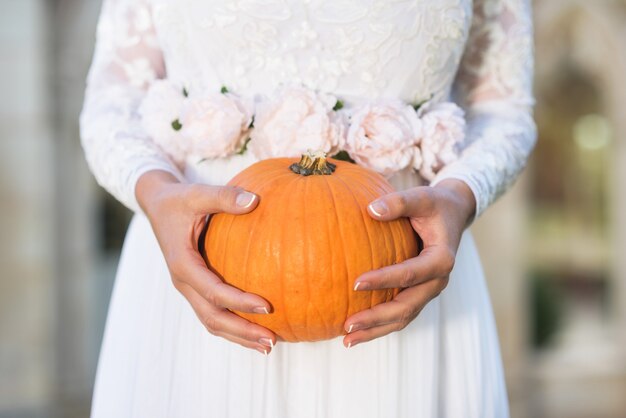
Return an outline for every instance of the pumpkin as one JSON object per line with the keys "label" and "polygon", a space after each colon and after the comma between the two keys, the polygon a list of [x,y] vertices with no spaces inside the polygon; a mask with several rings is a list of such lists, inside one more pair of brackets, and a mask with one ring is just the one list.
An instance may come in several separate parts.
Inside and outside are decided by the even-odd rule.
{"label": "pumpkin", "polygon": [[234,313],[274,331],[280,340],[292,342],[326,340],[345,334],[343,324],[348,316],[390,300],[398,293],[398,289],[354,291],[354,281],[364,272],[401,262],[418,254],[417,236],[406,218],[385,222],[372,219],[366,211],[367,205],[378,197],[393,191],[392,186],[381,175],[352,163],[332,159],[328,162],[323,153],[308,153],[300,159],[277,158],[260,161],[236,175],[228,184],[254,192],[260,199],[256,209],[245,215],[217,214],[211,216],[205,237],[203,255],[208,267],[230,285],[264,297],[273,307],[269,314]]}

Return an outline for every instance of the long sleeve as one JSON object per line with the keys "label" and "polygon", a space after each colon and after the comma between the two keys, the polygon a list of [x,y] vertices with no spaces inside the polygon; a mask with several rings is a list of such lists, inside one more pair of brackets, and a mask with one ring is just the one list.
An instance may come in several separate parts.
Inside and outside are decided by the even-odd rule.
{"label": "long sleeve", "polygon": [[442,169],[432,183],[433,185],[447,178],[455,178],[466,182],[476,196],[476,218],[512,185],[523,169],[536,141],[536,128],[532,115],[534,101],[532,92],[533,56],[532,14],[530,0],[475,0],[473,20],[465,53],[462,59],[453,90],[455,98],[466,111],[467,119],[467,145],[459,159]]}
{"label": "long sleeve", "polygon": [[80,119],[81,140],[88,163],[98,183],[124,204],[134,211],[140,210],[135,197],[135,186],[139,177],[147,171],[156,169],[168,171],[182,180],[180,172],[163,151],[156,146],[142,129],[138,109],[151,83],[165,76],[165,68],[162,53],[158,45],[152,19],[151,10],[146,0],[104,0],[97,31],[96,46],[93,61],[88,77],[84,104]]}

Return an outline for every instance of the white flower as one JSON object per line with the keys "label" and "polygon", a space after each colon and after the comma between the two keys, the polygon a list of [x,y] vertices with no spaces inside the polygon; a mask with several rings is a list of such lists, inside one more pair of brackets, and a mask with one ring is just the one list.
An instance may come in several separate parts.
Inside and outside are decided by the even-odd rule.
{"label": "white flower", "polygon": [[156,71],[148,59],[143,57],[139,57],[134,59],[129,60],[121,65],[127,79],[132,86],[139,88],[143,88],[157,81],[157,73]]}
{"label": "white flower", "polygon": [[421,153],[421,162],[415,161],[413,167],[418,170],[425,179],[432,181],[438,171],[446,165],[457,159],[465,138],[465,120],[463,110],[455,104],[450,102],[435,104],[424,104],[418,111],[422,127],[422,135],[419,142]]}
{"label": "white flower", "polygon": [[229,93],[217,93],[201,96],[190,96],[186,102],[181,113],[182,135],[188,141],[187,146],[190,154],[204,158],[220,158],[228,156],[240,150],[248,136],[252,117],[252,105]]}
{"label": "white flower", "polygon": [[142,103],[139,108],[143,129],[157,145],[167,153],[176,163],[180,163],[184,160],[187,150],[187,141],[181,136],[180,132],[173,129],[172,123],[180,118],[180,112],[185,100],[182,89],[175,86],[167,80],[156,80],[150,87]]}
{"label": "white flower", "polygon": [[415,110],[411,106],[398,101],[387,100],[363,105],[352,114],[346,142],[346,149],[355,162],[387,176],[405,168],[413,163],[415,156],[416,142],[420,136],[420,124]]}
{"label": "white flower", "polygon": [[321,151],[331,154],[338,152],[343,146],[345,130],[345,120],[333,110],[337,102],[336,98],[330,95],[320,94],[303,87],[286,87],[275,98],[261,102],[257,107],[257,111],[249,148],[258,159],[263,159],[277,157],[297,157],[309,150]]}

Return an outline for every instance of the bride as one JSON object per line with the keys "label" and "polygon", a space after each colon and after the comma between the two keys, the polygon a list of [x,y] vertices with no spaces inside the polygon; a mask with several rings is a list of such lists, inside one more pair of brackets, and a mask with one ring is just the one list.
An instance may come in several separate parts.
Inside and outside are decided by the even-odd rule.
{"label": "bride", "polygon": [[[532,115],[532,29],[530,0],[120,0],[104,0],[81,120],[82,143],[90,166],[99,183],[136,213],[129,228],[116,279],[99,362],[92,408],[92,417],[186,417],[508,417],[508,406],[497,336],[480,262],[468,227],[518,177],[536,140]],[[190,130],[174,115],[174,102],[218,94],[223,85],[230,98],[273,97],[289,88],[305,95],[290,120],[308,116],[310,101],[330,96],[347,109],[396,109],[426,101],[431,108],[453,101],[465,110],[464,142],[452,159],[428,153],[423,138],[420,164],[401,162],[393,156],[400,148],[384,139],[394,133],[374,132],[381,149],[389,148],[383,163],[394,172],[386,173],[397,191],[369,204],[369,216],[384,221],[406,216],[423,240],[425,249],[414,259],[355,277],[355,291],[403,287],[394,300],[346,318],[344,337],[313,343],[285,343],[269,330],[238,317],[231,310],[272,315],[269,301],[226,285],[206,268],[197,245],[207,214],[222,212],[241,214],[254,210],[260,199],[248,191],[224,186],[232,176],[257,160],[253,152],[217,152],[223,125]],[[194,149],[176,149],[176,135],[185,135],[188,141],[199,143],[212,158],[205,158]],[[397,127],[404,123],[390,112],[379,126]]]}

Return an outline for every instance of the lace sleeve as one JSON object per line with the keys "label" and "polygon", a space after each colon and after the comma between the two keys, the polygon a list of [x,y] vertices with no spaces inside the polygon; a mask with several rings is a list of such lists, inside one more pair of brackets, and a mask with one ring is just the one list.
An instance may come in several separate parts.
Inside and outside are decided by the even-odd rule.
{"label": "lace sleeve", "polygon": [[441,170],[433,181],[433,185],[447,178],[455,178],[466,182],[474,193],[477,204],[475,217],[479,216],[483,211],[511,186],[525,166],[529,155],[536,143],[536,128],[532,115],[533,97],[532,93],[533,53],[532,18],[530,0],[475,0],[474,5],[474,15],[467,45],[455,83],[454,90],[456,100],[466,109],[468,121],[467,130],[468,144],[458,160]]}
{"label": "lace sleeve", "polygon": [[136,181],[145,172],[156,169],[168,171],[182,180],[182,176],[177,168],[159,148],[143,132],[138,114],[138,108],[148,88],[153,81],[165,75],[164,63],[152,22],[151,10],[146,0],[104,0],[97,31],[96,46],[93,61],[88,77],[84,104],[80,119],[81,139],[88,163],[99,184],[132,210],[140,211],[134,192]]}

